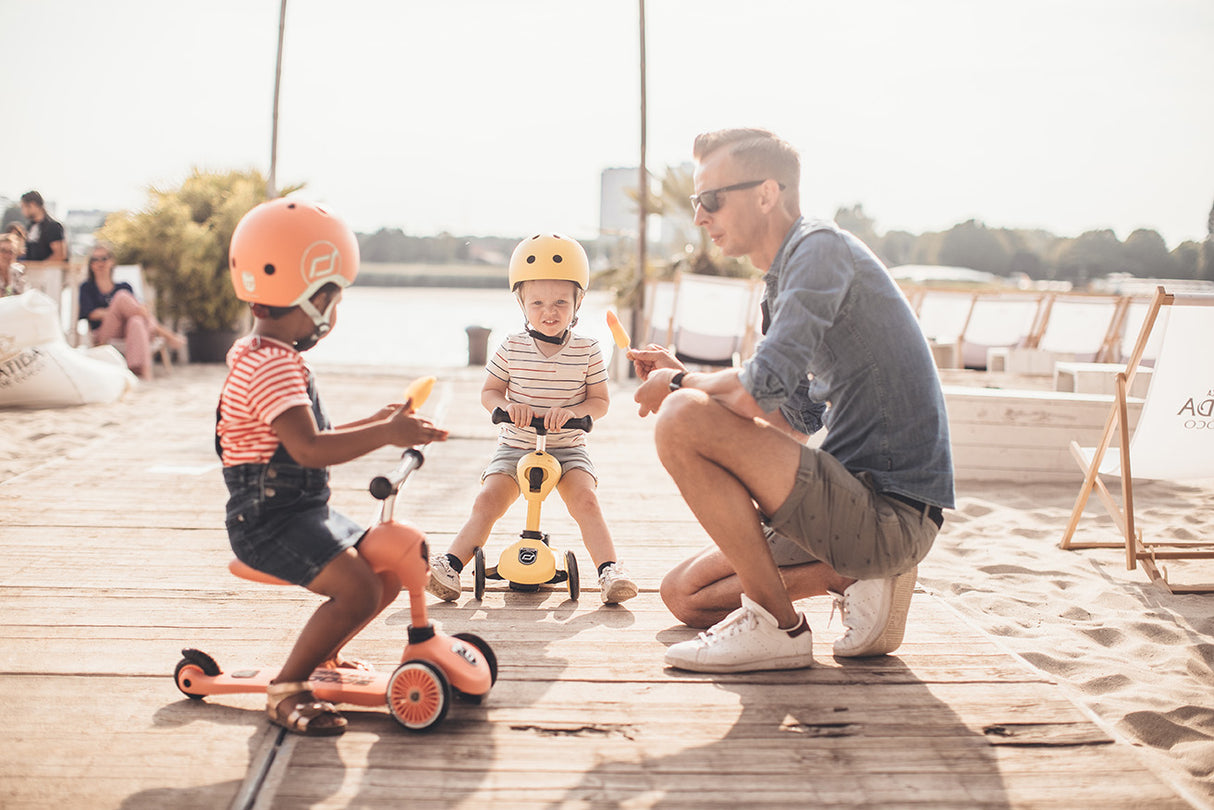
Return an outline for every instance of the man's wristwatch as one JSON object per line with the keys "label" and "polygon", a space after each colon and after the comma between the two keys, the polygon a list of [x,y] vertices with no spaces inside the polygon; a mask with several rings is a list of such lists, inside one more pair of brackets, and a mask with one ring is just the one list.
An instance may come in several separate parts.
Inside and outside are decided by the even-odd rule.
{"label": "man's wristwatch", "polygon": [[671,379],[669,383],[669,388],[672,392],[680,389],[684,378],[687,372],[685,371],[678,371]]}

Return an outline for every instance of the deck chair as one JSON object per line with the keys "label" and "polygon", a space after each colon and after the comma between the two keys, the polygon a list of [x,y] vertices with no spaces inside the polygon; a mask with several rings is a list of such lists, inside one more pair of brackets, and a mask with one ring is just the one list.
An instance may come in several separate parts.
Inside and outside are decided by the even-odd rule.
{"label": "deck chair", "polygon": [[[154,314],[154,295],[144,282],[142,265],[118,265],[113,268],[112,275],[114,283],[125,282],[131,285],[135,298],[146,305],[149,311]],[[171,352],[163,337],[153,334],[150,340],[150,350],[153,358],[159,358],[166,371],[172,371]],[[120,338],[115,338],[108,343],[125,355],[125,341]]]}
{"label": "deck chair", "polygon": [[671,324],[671,345],[677,358],[686,364],[715,367],[737,366],[743,359],[743,350],[754,343],[755,312],[759,310],[760,286],[757,280],[679,273],[675,278],[674,308]]}
{"label": "deck chair", "polygon": [[992,348],[1007,349],[1030,346],[1033,336],[1038,330],[1043,310],[1043,293],[981,293],[976,295],[967,319],[957,339],[959,365],[964,368],[986,370],[988,351]]}
{"label": "deck chair", "polygon": [[[1138,479],[1175,481],[1214,478],[1214,351],[1214,295],[1171,295],[1160,286],[1152,300],[1125,370],[1117,375],[1117,392],[1098,446],[1084,449],[1072,441],[1070,451],[1086,474],[1060,545],[1063,549],[1125,547],[1127,569],[1134,569],[1140,562],[1152,580],[1160,582],[1174,593],[1214,593],[1214,583],[1181,586],[1169,582],[1167,568],[1160,569],[1160,560],[1214,559],[1214,541],[1145,541],[1135,524],[1133,480]],[[1075,543],[1073,539],[1088,499],[1093,490],[1111,514],[1123,538],[1120,542]],[[1147,395],[1132,434],[1128,426],[1126,392],[1148,344],[1157,335],[1159,351]],[[1117,503],[1100,476],[1105,475],[1121,477],[1121,504]],[[1108,454],[1115,431],[1118,437],[1115,453]]]}
{"label": "deck chair", "polygon": [[1108,362],[1118,359],[1118,328],[1127,299],[1120,296],[1101,295],[1053,294],[1046,299],[1038,332],[1032,337],[1031,346],[1058,355],[1066,356],[1077,362]]}
{"label": "deck chair", "polygon": [[958,340],[964,330],[974,304],[975,292],[926,289],[918,299],[915,311],[920,328],[932,349],[938,368],[958,368],[960,364]]}
{"label": "deck chair", "polygon": [[644,301],[642,313],[643,324],[640,339],[634,341],[635,346],[642,347],[652,343],[669,348],[672,342],[672,336],[676,286],[674,281],[646,280],[644,290]]}

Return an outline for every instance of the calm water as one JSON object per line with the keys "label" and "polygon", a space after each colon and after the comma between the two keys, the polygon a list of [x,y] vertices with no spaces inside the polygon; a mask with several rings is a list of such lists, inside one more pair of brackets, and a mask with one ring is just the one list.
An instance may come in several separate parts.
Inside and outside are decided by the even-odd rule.
{"label": "calm water", "polygon": [[[355,287],[345,290],[334,331],[307,354],[312,364],[365,366],[446,368],[467,366],[469,345],[466,327],[474,325],[490,328],[488,350],[491,354],[506,334],[523,329],[523,316],[515,299],[508,290],[454,289],[447,288]],[[606,358],[610,359],[612,341],[604,313],[612,304],[613,296],[610,292],[592,291],[583,303],[575,331],[598,340]]]}

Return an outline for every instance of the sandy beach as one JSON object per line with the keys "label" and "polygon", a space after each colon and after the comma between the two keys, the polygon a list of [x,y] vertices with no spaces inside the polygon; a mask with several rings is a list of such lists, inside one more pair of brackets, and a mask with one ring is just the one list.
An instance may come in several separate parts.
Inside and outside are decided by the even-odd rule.
{"label": "sandy beach", "polygon": [[[958,485],[958,508],[949,515],[935,548],[920,567],[920,584],[1011,652],[1053,680],[1108,733],[1132,742],[1150,768],[1174,785],[1197,807],[1214,807],[1214,595],[1173,595],[1148,581],[1143,571],[1126,571],[1121,550],[1063,551],[1057,545],[1078,488],[1078,474],[1074,488],[1051,485]],[[222,367],[190,365],[146,383],[118,403],[61,409],[0,411],[0,480],[9,480],[52,459],[83,450],[110,431],[154,422],[156,416],[184,403],[215,398],[223,373]],[[1139,517],[1147,533],[1206,538],[1214,531],[1214,511],[1209,508],[1214,482],[1191,486],[1144,484],[1139,494]],[[322,380],[357,390],[360,376],[321,365]],[[617,394],[612,408],[631,409],[628,381]],[[1198,569],[1192,563],[1172,568],[1177,580]],[[1085,530],[1110,524],[1092,511]],[[443,374],[479,374],[475,369],[446,369]],[[626,549],[630,538],[616,539]]]}

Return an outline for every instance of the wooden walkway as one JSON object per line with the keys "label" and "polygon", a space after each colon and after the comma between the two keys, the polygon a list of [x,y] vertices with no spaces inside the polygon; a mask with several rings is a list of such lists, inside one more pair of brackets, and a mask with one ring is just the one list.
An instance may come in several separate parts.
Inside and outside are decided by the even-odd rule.
{"label": "wooden walkway", "polygon": [[[629,385],[615,388],[613,409],[592,436],[603,504],[622,559],[642,585],[642,595],[620,607],[601,606],[589,560],[558,498],[548,503],[543,524],[557,546],[578,551],[584,594],[576,604],[562,591],[530,595],[493,590],[478,604],[468,576],[458,605],[435,603],[431,613],[449,632],[473,631],[491,642],[501,662],[499,681],[482,706],[455,705],[442,726],[422,736],[403,732],[384,710],[349,710],[350,730],[339,739],[302,739],[269,726],[257,695],[187,701],[170,677],[182,646],[199,646],[228,670],[280,661],[317,599],[306,591],[255,585],[230,577],[222,513],[225,494],[210,445],[220,367],[185,366],[139,391],[127,419],[61,457],[40,458],[0,485],[0,596],[0,704],[6,729],[0,762],[0,806],[7,808],[431,807],[435,808],[862,807],[1189,807],[1183,799],[1070,703],[1055,684],[1021,663],[926,593],[915,596],[905,643],[895,657],[837,662],[829,652],[840,625],[827,626],[827,599],[807,600],[820,664],[810,671],[710,677],[663,669],[664,647],[692,635],[662,607],[656,586],[669,566],[707,542],[654,456],[649,424],[636,417]],[[453,439],[435,448],[402,493],[397,515],[417,522],[442,549],[466,517],[494,432],[478,403],[479,371],[449,373],[430,404],[443,406]],[[336,422],[362,416],[399,394],[408,378],[321,372],[321,389]],[[398,455],[384,450],[334,471],[335,506],[364,522],[375,512],[365,484]],[[351,652],[388,669],[398,660],[409,609],[402,599],[352,644]],[[503,519],[487,550],[491,559],[523,525],[521,504]],[[0,411],[0,427],[23,419]]]}

